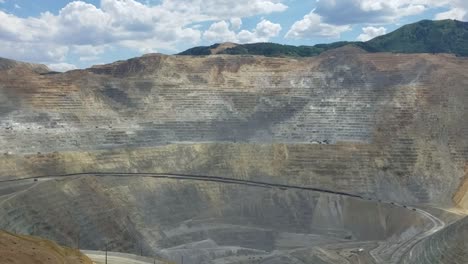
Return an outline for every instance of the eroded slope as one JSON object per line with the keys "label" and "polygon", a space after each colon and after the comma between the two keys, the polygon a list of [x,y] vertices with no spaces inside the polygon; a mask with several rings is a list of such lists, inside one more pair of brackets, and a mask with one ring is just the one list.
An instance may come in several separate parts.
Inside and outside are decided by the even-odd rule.
{"label": "eroded slope", "polygon": [[77,250],[61,247],[53,242],[34,237],[20,235],[16,235],[2,231],[0,231],[0,264],[22,264],[26,263],[45,264],[92,264],[93,262],[87,257]]}
{"label": "eroded slope", "polygon": [[[3,100],[8,103],[0,118],[0,141],[4,154],[1,163],[15,158],[44,162],[42,174],[71,166],[65,160],[57,160],[52,152],[86,150],[92,153],[96,149],[154,148],[155,153],[164,152],[167,144],[219,143],[234,142],[264,144],[283,143],[289,155],[282,158],[283,170],[258,173],[253,161],[248,175],[288,182],[291,176],[303,184],[314,184],[329,189],[347,189],[350,177],[360,184],[353,191],[375,195],[382,192],[385,197],[409,202],[434,203],[449,206],[463,175],[468,153],[466,111],[468,76],[466,69],[467,60],[444,55],[412,55],[368,54],[355,48],[345,47],[324,54],[316,58],[298,60],[256,57],[234,57],[216,56],[203,58],[151,55],[80,71],[49,75],[1,72]],[[248,145],[216,150],[216,155],[212,155],[212,147],[208,145],[209,151],[201,153],[195,148],[180,146],[192,152],[189,156],[204,161],[204,169],[196,166],[187,170],[210,172],[214,169],[240,178],[246,173],[245,168],[224,165],[240,159],[247,161],[261,159]],[[3,176],[23,176],[23,166],[1,166]],[[111,168],[113,151],[105,152],[112,156],[99,158]],[[140,170],[142,165],[127,162],[129,170]],[[380,190],[386,186],[397,192],[391,197],[391,191]],[[166,172],[181,170],[174,166],[168,166]],[[42,165],[34,164],[34,172]],[[317,147],[310,143],[325,143]]]}
{"label": "eroded slope", "polygon": [[[343,244],[351,247],[360,241],[384,241],[393,237],[392,243],[402,243],[430,227],[430,221],[415,211],[391,204],[307,191],[198,181],[148,178],[135,176],[123,177],[82,177],[68,179],[44,179],[38,182],[30,181],[33,187],[27,187],[27,191],[1,203],[0,212],[2,228],[50,237],[66,245],[75,245],[79,236],[81,246],[87,249],[103,250],[107,242],[112,250],[160,257],[179,262],[182,254],[187,263],[218,263],[224,259],[225,263],[237,263],[236,258],[263,258],[276,259],[290,256],[291,252],[336,244]],[[372,245],[376,242],[366,242]]]}
{"label": "eroded slope", "polygon": [[[270,263],[308,263],[312,262],[337,263],[359,262],[352,253],[353,248],[364,247],[367,254],[360,256],[365,263],[385,263],[403,256],[415,238],[423,238],[425,232],[443,227],[443,223],[433,224],[434,219],[411,209],[408,205],[425,205],[449,208],[456,206],[466,209],[466,167],[468,156],[468,125],[466,121],[468,100],[468,60],[447,55],[409,54],[369,54],[353,47],[344,47],[307,59],[295,59],[234,56],[185,57],[154,54],[106,65],[61,74],[38,72],[19,63],[0,71],[0,143],[3,152],[0,158],[0,180],[85,172],[152,172],[215,176],[326,189],[358,195],[372,200],[357,199],[298,191],[255,188],[214,183],[132,177],[119,178],[90,176],[3,182],[0,191],[0,228],[23,233],[37,233],[71,246],[79,234],[83,248],[101,250],[110,239],[112,249],[135,253],[155,254],[178,262],[183,255],[191,263],[252,263],[264,260]],[[347,248],[348,255],[335,248],[340,246]]]}
{"label": "eroded slope", "polygon": [[416,263],[420,264],[441,263],[460,264],[464,264],[468,262],[468,245],[467,241],[468,233],[468,216],[463,219],[456,222],[420,243],[415,248],[411,250],[411,254],[407,255],[402,263]]}

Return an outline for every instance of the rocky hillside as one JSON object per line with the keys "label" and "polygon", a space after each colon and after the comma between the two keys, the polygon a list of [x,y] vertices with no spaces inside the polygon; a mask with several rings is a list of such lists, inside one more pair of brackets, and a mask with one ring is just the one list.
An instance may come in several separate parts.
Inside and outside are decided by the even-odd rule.
{"label": "rocky hillside", "polygon": [[37,64],[21,62],[13,60],[2,58],[0,58],[0,70],[2,71],[6,71],[14,69],[22,69],[26,71],[32,71],[36,73],[45,73],[50,72],[50,71],[46,65]]}
{"label": "rocky hillside", "polygon": [[[410,202],[429,203],[451,206],[453,196],[460,187],[467,157],[466,88],[468,60],[444,55],[412,55],[370,54],[352,47],[343,47],[309,59],[291,59],[217,56],[202,58],[190,58],[179,56],[151,55],[64,74],[40,74],[20,68],[0,71],[2,104],[0,120],[0,141],[4,155],[0,158],[2,175],[20,177],[25,175],[72,172],[88,159],[82,159],[71,167],[60,158],[60,153],[74,151],[99,152],[106,167],[115,170],[155,170],[154,158],[135,157],[138,161],[149,159],[140,165],[130,162],[133,157],[115,153],[128,148],[137,153],[153,147],[152,153],[166,153],[170,144],[183,144],[172,149],[183,152],[173,155],[178,165],[156,165],[165,172],[185,172],[269,179],[279,182],[291,182]],[[281,155],[276,154],[271,144],[282,144]],[[106,159],[106,151],[111,151],[115,157]],[[261,144],[262,148],[250,148],[251,144]],[[243,143],[223,147],[219,144]],[[264,148],[265,155],[254,154]],[[274,160],[275,170],[268,165]],[[19,161],[24,165],[14,166]],[[193,144],[202,145],[194,149]]]}
{"label": "rocky hillside", "polygon": [[406,25],[393,32],[373,39],[360,45],[368,51],[377,52],[414,53],[450,53],[461,56],[468,56],[468,22],[464,22],[455,20],[446,20],[436,21],[424,20],[417,23]]}
{"label": "rocky hillside", "polygon": [[232,43],[216,44],[210,46],[206,46],[191,48],[179,54],[195,56],[217,54],[246,55],[259,55],[275,57],[307,57],[316,56],[326,51],[348,45],[354,45],[370,52],[418,53],[449,53],[461,56],[468,56],[468,22],[452,20],[444,20],[436,21],[425,20],[412,24],[406,25],[388,34],[373,39],[366,42],[348,42],[344,41],[328,44],[320,44],[313,46],[294,46],[269,43],[236,44]]}
{"label": "rocky hillside", "polygon": [[92,264],[93,262],[87,257],[77,250],[61,247],[53,242],[35,237],[19,235],[15,235],[4,231],[0,231],[0,264],[23,264],[27,263],[44,264]]}
{"label": "rocky hillside", "polygon": [[[0,70],[0,228],[23,233],[35,232],[71,246],[79,234],[85,249],[102,249],[107,241],[113,250],[159,257],[179,262],[182,255],[188,263],[255,263],[265,258],[271,263],[398,263],[417,242],[444,229],[445,222],[413,207],[423,206],[462,211],[467,209],[466,171],[468,159],[468,108],[468,59],[445,54],[411,54],[369,53],[352,45],[330,50],[312,58],[284,58],[217,55],[200,57],[172,56],[153,54],[105,65],[62,73],[39,72],[21,62]],[[357,257],[351,252],[362,246],[367,253]],[[316,188],[330,192],[309,192],[302,187]],[[172,173],[161,178],[153,177],[155,173]],[[332,192],[345,192],[353,195],[344,197]],[[335,245],[346,245],[347,250],[339,251]],[[230,182],[219,181],[219,177],[228,178]],[[197,176],[214,176],[208,180]]]}

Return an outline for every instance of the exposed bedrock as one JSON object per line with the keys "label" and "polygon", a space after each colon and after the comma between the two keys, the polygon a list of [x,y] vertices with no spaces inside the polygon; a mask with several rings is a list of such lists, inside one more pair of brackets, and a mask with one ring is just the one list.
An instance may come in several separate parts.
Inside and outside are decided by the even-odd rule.
{"label": "exposed bedrock", "polygon": [[266,258],[288,255],[290,251],[338,243],[352,244],[361,241],[383,241],[392,237],[401,237],[400,243],[430,227],[430,221],[411,209],[394,205],[307,191],[274,189],[230,184],[195,182],[186,180],[154,179],[135,177],[124,178],[104,177],[77,177],[73,179],[40,181],[23,192],[1,203],[0,211],[0,228],[21,233],[30,233],[55,240],[65,245],[74,246],[79,242],[83,249],[103,249],[108,241],[111,250],[143,254],[148,256],[157,255],[164,258],[178,261],[183,254],[186,263],[205,263],[217,259],[248,256]]}
{"label": "exposed bedrock", "polygon": [[[278,154],[280,171],[263,172],[255,164],[257,160],[269,160],[275,151],[268,151],[268,158],[260,157],[255,148],[210,144],[201,157],[195,147],[186,146],[188,154],[180,153],[171,157],[177,164],[180,154],[206,160],[202,168],[185,163],[185,171],[217,171],[238,176],[248,173],[249,177],[288,182],[293,179],[302,184],[341,189],[349,188],[349,179],[355,179],[358,186],[351,191],[379,195],[409,203],[428,203],[451,207],[455,192],[462,188],[457,197],[464,197],[462,180],[468,153],[468,125],[466,121],[468,93],[468,60],[447,55],[408,54],[368,54],[356,48],[344,47],[307,59],[270,58],[246,56],[221,56],[199,57],[152,55],[62,74],[40,74],[25,67],[15,67],[0,71],[0,129],[0,142],[3,154],[0,162],[12,157],[40,160],[45,166],[68,168],[72,165],[63,160],[48,160],[38,153],[54,156],[53,151],[88,151],[162,146],[173,143],[196,144],[207,143],[286,144],[285,151]],[[22,176],[23,166],[0,167],[3,176]],[[127,161],[124,153],[123,159],[129,170],[141,170],[145,165],[139,160]],[[250,164],[250,168],[243,168],[241,164],[225,168],[232,160]],[[102,154],[100,163],[113,163],[112,157]],[[173,165],[167,172],[181,169]],[[382,190],[388,187],[396,194]]]}
{"label": "exposed bedrock", "polygon": [[[343,47],[306,59],[229,56],[187,57],[152,54],[137,58],[65,73],[53,73],[40,66],[4,61],[0,65],[0,227],[10,231],[37,234],[70,245],[77,244],[79,234],[81,248],[100,250],[108,240],[112,249],[133,253],[155,254],[179,262],[182,255],[188,263],[324,263],[395,263],[403,257],[437,259],[435,255],[423,255],[424,248],[444,246],[429,241],[463,228],[447,227],[435,217],[411,208],[421,206],[463,211],[468,209],[468,121],[468,59],[448,55],[367,53],[352,47]],[[222,177],[317,188],[359,195],[373,200],[358,199],[298,190],[269,189],[229,184],[134,177],[121,178],[93,176],[8,182],[4,180],[82,172],[137,172],[176,173]]]}
{"label": "exposed bedrock", "polygon": [[[404,159],[389,161],[381,150],[370,144],[340,143],[327,145],[311,144],[262,144],[204,143],[202,144],[176,144],[147,148],[133,148],[76,152],[45,153],[29,155],[8,155],[0,157],[0,170],[4,178],[26,177],[85,172],[138,172],[177,173],[216,176],[263,181],[274,183],[314,187],[343,192],[407,204],[434,204],[450,207],[456,202],[460,206],[464,206],[466,191],[465,184],[457,178],[459,168],[449,166],[443,161],[452,162],[441,154],[436,157],[431,156],[433,163],[439,162],[440,168],[434,171],[425,167],[427,173],[419,172],[415,168],[411,168],[412,174],[402,174],[401,167],[408,163]],[[448,172],[453,173],[447,176],[441,173]],[[434,174],[437,170],[442,174]]]}
{"label": "exposed bedrock", "polygon": [[417,263],[426,264],[439,263],[462,264],[468,263],[468,245],[467,241],[468,233],[468,217],[467,217],[450,225],[424,241],[411,250],[411,254],[407,254],[403,262],[401,263]]}

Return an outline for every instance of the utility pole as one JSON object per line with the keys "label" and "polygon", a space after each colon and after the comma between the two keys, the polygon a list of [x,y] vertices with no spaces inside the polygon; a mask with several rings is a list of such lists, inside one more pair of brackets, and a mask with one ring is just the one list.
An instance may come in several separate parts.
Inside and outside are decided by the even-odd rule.
{"label": "utility pole", "polygon": [[185,256],[181,255],[181,264],[184,264],[184,257]]}
{"label": "utility pole", "polygon": [[108,244],[106,240],[105,249],[105,264],[109,263],[107,261],[107,257],[108,253],[107,255],[108,248]]}
{"label": "utility pole", "polygon": [[78,230],[77,237],[77,239],[76,246],[79,251],[80,245],[80,231]]}

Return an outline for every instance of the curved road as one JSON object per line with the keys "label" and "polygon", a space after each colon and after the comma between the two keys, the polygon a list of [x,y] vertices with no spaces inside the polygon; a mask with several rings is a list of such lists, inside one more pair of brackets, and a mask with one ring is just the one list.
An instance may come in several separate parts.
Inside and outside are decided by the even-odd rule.
{"label": "curved road", "polygon": [[[225,177],[187,174],[163,173],[132,173],[110,172],[81,172],[83,173],[60,174],[17,178],[5,180],[0,180],[0,183],[8,183],[19,182],[27,180],[34,180],[34,181],[72,177],[83,176],[120,177],[134,177],[136,176],[150,178],[161,178],[181,180],[187,180],[224,183],[229,184],[235,184],[266,188],[277,188],[283,190],[293,189],[319,192],[350,197],[360,199],[371,200],[378,203],[385,203],[415,211],[424,216],[431,221],[433,225],[431,229],[425,231],[406,241],[395,250],[392,255],[389,263],[394,264],[400,263],[406,254],[411,254],[412,249],[418,242],[440,230],[445,226],[444,222],[431,214],[423,210],[403,205],[393,202],[385,202],[349,193],[329,190],[320,188],[271,183],[259,181],[238,179]],[[378,248],[368,252],[374,259],[376,263],[387,263],[382,259],[375,252]],[[22,193],[27,190],[23,190],[10,195],[7,200],[12,198],[20,193]],[[36,183],[27,189],[28,190],[36,186]]]}
{"label": "curved road", "polygon": [[[114,252],[107,252],[107,259],[109,264],[175,264],[172,262],[164,261],[162,260],[143,257],[131,254],[120,253]],[[105,264],[106,254],[105,252],[101,251],[81,250],[81,252],[88,256],[91,260],[97,264]]]}
{"label": "curved road", "polygon": [[200,175],[167,173],[132,173],[110,172],[81,172],[83,173],[60,174],[53,175],[35,176],[26,177],[4,180],[0,180],[0,183],[13,182],[17,182],[25,180],[40,179],[51,179],[72,177],[81,176],[99,176],[122,177],[126,177],[137,176],[151,178],[168,178],[184,180],[193,180],[209,182],[216,182],[236,184],[246,185],[259,187],[270,188],[291,189],[295,189],[313,191],[332,194],[364,199],[362,196],[344,192],[335,191],[319,188],[280,184],[249,180],[245,180],[225,177]]}

